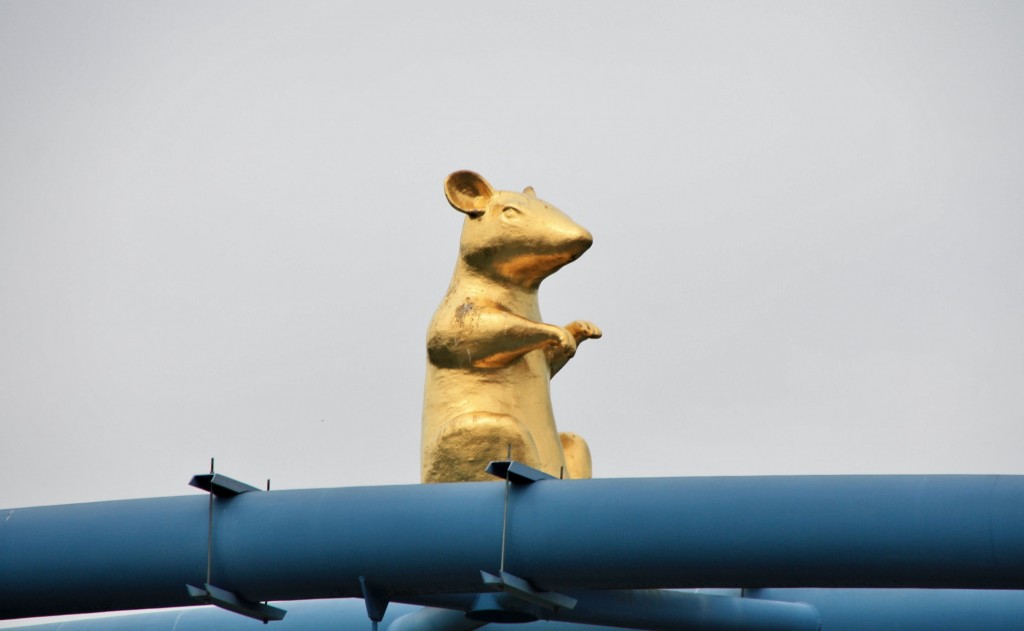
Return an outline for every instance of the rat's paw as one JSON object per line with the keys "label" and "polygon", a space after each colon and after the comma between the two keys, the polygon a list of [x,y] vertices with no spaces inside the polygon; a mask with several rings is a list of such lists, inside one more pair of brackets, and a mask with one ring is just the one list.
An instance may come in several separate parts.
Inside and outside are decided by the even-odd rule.
{"label": "rat's paw", "polygon": [[556,342],[559,350],[564,354],[567,359],[571,358],[575,355],[577,347],[577,337],[568,329],[555,326],[554,328],[556,332],[557,338]]}
{"label": "rat's paw", "polygon": [[581,342],[586,339],[596,339],[602,337],[602,332],[600,328],[588,321],[582,321],[578,320],[569,324],[565,327],[573,336],[577,343]]}

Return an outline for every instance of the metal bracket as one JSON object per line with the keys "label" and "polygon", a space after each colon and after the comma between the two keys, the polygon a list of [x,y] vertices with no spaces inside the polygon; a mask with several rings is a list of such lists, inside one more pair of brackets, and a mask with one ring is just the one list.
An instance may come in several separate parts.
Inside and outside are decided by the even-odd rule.
{"label": "metal bracket", "polygon": [[205,583],[203,589],[190,585],[186,586],[190,597],[198,601],[216,606],[266,623],[283,619],[287,612],[285,610],[262,603],[250,601],[233,592]]}
{"label": "metal bracket", "polygon": [[189,594],[193,599],[225,609],[266,623],[283,619],[286,611],[264,603],[249,601],[238,594],[211,584],[213,548],[214,506],[214,498],[230,499],[241,494],[261,490],[252,486],[223,475],[214,472],[214,458],[211,458],[210,473],[196,475],[190,480],[189,485],[209,492],[206,580],[203,589],[186,584]]}
{"label": "metal bracket", "polygon": [[215,473],[195,475],[190,481],[189,485],[211,493],[215,496],[227,498],[254,491],[262,490],[224,475]]}
{"label": "metal bracket", "polygon": [[359,580],[368,616],[372,622],[372,630],[376,631],[378,623],[383,620],[389,601],[386,595],[370,586],[368,582],[364,576],[360,576]]}
{"label": "metal bracket", "polygon": [[542,471],[538,470],[516,461],[510,460],[505,461],[491,461],[484,471],[497,477],[515,484],[529,484],[543,480],[556,479],[555,477]]}
{"label": "metal bracket", "polygon": [[508,448],[507,461],[491,461],[484,471],[504,480],[504,497],[499,572],[504,574],[506,551],[510,489],[512,484],[525,485],[548,479],[555,479],[553,476],[518,462],[511,460],[511,444]]}
{"label": "metal bracket", "polygon": [[537,590],[525,580],[502,570],[497,576],[481,570],[484,585],[493,591],[502,591],[521,600],[552,610],[563,609],[572,610],[578,601],[571,597],[554,592],[545,592]]}

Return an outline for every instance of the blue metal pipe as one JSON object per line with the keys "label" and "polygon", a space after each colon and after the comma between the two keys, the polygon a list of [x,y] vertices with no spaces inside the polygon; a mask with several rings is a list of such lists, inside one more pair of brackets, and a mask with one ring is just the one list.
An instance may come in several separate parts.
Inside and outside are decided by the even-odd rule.
{"label": "blue metal pipe", "polygon": [[[1024,626],[1024,592],[1011,591],[886,589],[766,589],[748,591],[748,598],[765,598],[810,603],[821,611],[822,629],[830,631],[1020,631]],[[210,607],[193,608],[132,615],[123,615],[18,628],[18,631],[254,631],[259,625],[250,619]],[[342,600],[298,601],[283,604],[290,610],[285,619],[271,624],[272,631],[320,631],[324,629],[370,630],[362,600]],[[482,624],[468,619],[459,611],[432,609],[393,603],[388,608],[380,627],[381,631],[471,631]],[[562,622],[541,621],[525,625],[486,624],[485,631],[618,631],[613,627],[585,625]]]}
{"label": "blue metal pipe", "polygon": [[[332,600],[289,602],[291,608],[285,619],[266,627],[250,619],[212,607],[193,607],[188,609],[120,615],[99,618],[17,627],[21,631],[255,631],[263,628],[272,631],[322,631],[326,629],[340,629],[348,631],[370,631],[370,623],[366,617],[366,610],[361,600]],[[390,605],[379,628],[383,631],[471,631],[482,623],[467,624],[464,615],[459,612],[433,610],[428,612],[419,606],[396,604]],[[540,621],[525,627],[520,624],[486,624],[487,631],[622,631],[612,627],[583,626],[569,623]],[[442,626],[446,621],[453,626]]]}
{"label": "blue metal pipe", "polygon": [[[542,590],[631,589],[725,585],[748,587],[898,587],[1024,589],[1024,476],[816,476],[543,481],[511,489],[505,569]],[[361,596],[360,575],[377,590],[400,602],[402,596],[481,591],[480,570],[495,571],[500,563],[504,487],[490,482],[246,493],[214,502],[210,578],[207,582],[207,497],[195,496],[0,510],[0,619],[190,604],[184,585],[210,583],[256,601]]]}
{"label": "blue metal pipe", "polygon": [[473,631],[490,623],[467,618],[464,611],[426,607],[421,607],[416,611],[403,615],[387,626],[387,631]]}
{"label": "blue metal pipe", "polygon": [[746,591],[748,598],[811,603],[820,611],[826,631],[961,631],[968,630],[991,631],[1021,631],[1024,627],[1024,592],[1016,591],[889,589],[759,589]]}
{"label": "blue metal pipe", "polygon": [[[520,602],[505,594],[497,594],[497,603],[506,611],[527,611],[535,619],[653,631],[818,631],[821,627],[821,615],[812,605],[788,599],[784,602],[669,590],[596,590],[566,593],[578,602],[573,609],[547,609]],[[476,594],[448,594],[437,596],[421,596],[408,599],[417,603],[468,612],[474,605]]]}

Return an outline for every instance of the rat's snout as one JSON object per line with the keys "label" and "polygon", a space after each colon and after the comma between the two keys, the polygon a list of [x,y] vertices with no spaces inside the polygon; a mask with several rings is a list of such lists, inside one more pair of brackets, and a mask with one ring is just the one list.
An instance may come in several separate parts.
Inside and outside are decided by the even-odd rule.
{"label": "rat's snout", "polygon": [[584,251],[590,247],[593,243],[593,238],[590,232],[585,229],[581,228],[581,233],[580,241],[585,244],[584,247]]}
{"label": "rat's snout", "polygon": [[590,248],[593,243],[593,238],[590,232],[579,226],[577,233],[571,241],[570,244],[570,249],[573,261]]}

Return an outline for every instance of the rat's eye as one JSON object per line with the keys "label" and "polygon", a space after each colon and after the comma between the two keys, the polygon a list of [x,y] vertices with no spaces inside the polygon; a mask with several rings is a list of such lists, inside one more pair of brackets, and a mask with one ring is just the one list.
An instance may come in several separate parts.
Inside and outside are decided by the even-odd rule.
{"label": "rat's eye", "polygon": [[502,215],[503,219],[510,220],[514,220],[518,218],[522,211],[512,206],[505,206],[502,211]]}

